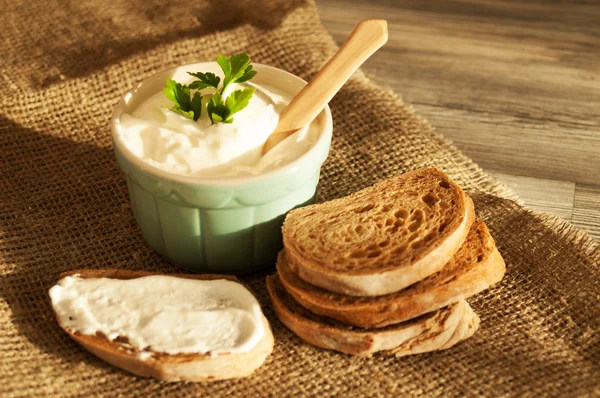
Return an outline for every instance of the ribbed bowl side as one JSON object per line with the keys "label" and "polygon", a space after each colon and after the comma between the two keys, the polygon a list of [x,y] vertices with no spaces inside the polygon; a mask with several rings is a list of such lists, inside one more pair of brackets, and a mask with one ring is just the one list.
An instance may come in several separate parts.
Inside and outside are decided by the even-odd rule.
{"label": "ribbed bowl side", "polygon": [[152,248],[168,258],[174,263],[193,272],[248,272],[274,265],[278,251],[282,248],[281,226],[287,212],[293,208],[312,203],[314,198],[319,176],[319,171],[311,176],[309,180],[291,190],[285,195],[263,204],[218,208],[201,208],[159,197],[145,189],[131,176],[127,176],[127,181],[133,213],[145,239]]}

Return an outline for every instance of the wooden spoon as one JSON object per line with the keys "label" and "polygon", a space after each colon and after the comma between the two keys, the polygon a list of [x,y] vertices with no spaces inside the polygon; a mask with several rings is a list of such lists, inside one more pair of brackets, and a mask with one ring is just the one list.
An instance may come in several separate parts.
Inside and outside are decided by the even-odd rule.
{"label": "wooden spoon", "polygon": [[281,113],[278,124],[265,143],[262,149],[263,155],[290,135],[312,122],[343,85],[360,66],[377,50],[387,42],[388,34],[386,20],[365,20],[358,24],[345,42],[329,61],[315,76],[293,99]]}

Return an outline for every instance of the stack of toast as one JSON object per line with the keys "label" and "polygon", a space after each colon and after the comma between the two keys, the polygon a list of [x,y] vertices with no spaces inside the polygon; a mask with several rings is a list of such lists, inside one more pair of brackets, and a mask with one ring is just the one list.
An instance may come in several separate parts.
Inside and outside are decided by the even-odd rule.
{"label": "stack of toast", "polygon": [[277,274],[267,277],[267,284],[274,308],[280,320],[297,335],[310,344],[350,354],[367,355],[380,351],[401,356],[448,348],[474,334],[479,325],[479,319],[465,300],[501,280],[505,271],[505,264],[485,224],[476,218],[472,199],[455,183],[439,169],[420,169],[384,181],[346,197],[294,210],[287,217],[283,226],[284,248],[277,260]]}

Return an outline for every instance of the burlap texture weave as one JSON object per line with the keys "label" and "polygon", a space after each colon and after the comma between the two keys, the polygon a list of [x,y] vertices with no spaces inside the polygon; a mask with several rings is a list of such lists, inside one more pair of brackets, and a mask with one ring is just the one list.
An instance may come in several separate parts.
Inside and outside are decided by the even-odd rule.
{"label": "burlap texture weave", "polygon": [[220,2],[215,0],[179,2],[153,0],[69,1],[52,0],[10,1],[0,1],[0,113],[0,396],[275,396],[538,396],[582,396],[600,394],[600,279],[599,274],[600,250],[596,242],[575,228],[549,215],[531,212],[508,198],[512,195],[496,183],[404,105],[395,94],[377,87],[359,72],[331,102],[335,126],[332,151],[323,171],[318,198],[325,200],[345,195],[389,176],[423,166],[440,166],[472,194],[479,214],[488,224],[508,265],[506,277],[499,285],[470,301],[482,320],[478,334],[450,350],[398,359],[386,357],[355,358],[305,345],[277,321],[265,292],[265,273],[244,278],[257,292],[276,335],[276,348],[263,367],[248,379],[207,384],[167,383],[135,377],[100,361],[76,345],[55,323],[46,291],[63,271],[84,268],[123,268],[174,272],[178,270],[146,246],[130,212],[125,181],[115,162],[108,124],[110,112],[121,94],[148,75],[177,65],[213,59],[220,53],[249,52],[253,60],[283,68],[308,80],[337,48],[321,25],[312,1],[290,0]]}

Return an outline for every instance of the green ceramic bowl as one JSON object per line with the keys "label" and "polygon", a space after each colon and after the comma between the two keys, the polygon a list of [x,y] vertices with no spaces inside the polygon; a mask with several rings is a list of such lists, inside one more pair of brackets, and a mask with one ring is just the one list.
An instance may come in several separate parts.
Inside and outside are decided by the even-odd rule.
{"label": "green ceramic bowl", "polygon": [[[217,71],[219,67],[213,61],[179,67],[153,75],[125,94],[114,110],[111,121],[114,149],[118,164],[126,176],[133,213],[145,239],[152,248],[183,268],[195,272],[228,273],[245,273],[273,265],[278,251],[282,248],[281,226],[287,211],[311,203],[314,199],[321,166],[328,155],[332,134],[332,119],[329,107],[325,108],[314,122],[318,125],[320,133],[315,145],[306,153],[296,160],[280,168],[256,176],[207,178],[178,175],[154,167],[131,153],[116,136],[121,114],[132,110],[142,101],[163,89],[167,76],[178,80],[188,70]],[[269,85],[294,95],[306,84],[304,80],[285,71],[265,65],[254,64],[258,73],[253,82]]]}

